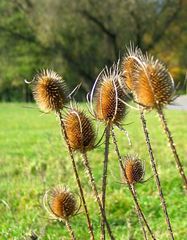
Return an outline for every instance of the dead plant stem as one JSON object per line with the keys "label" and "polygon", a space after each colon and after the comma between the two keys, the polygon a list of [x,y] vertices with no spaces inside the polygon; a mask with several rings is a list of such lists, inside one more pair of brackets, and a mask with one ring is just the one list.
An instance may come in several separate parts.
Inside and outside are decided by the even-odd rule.
{"label": "dead plant stem", "polygon": [[157,110],[163,127],[168,139],[169,144],[174,157],[176,162],[179,173],[180,174],[182,179],[184,183],[184,187],[186,191],[187,189],[187,178],[183,169],[183,166],[181,162],[175,146],[175,144],[171,133],[168,127],[168,126],[165,116],[161,107],[160,106]]}
{"label": "dead plant stem", "polygon": [[99,195],[95,182],[90,166],[88,160],[86,151],[83,150],[82,155],[83,159],[83,163],[88,175],[92,189],[96,198],[99,208],[101,215],[102,218],[104,219],[105,223],[110,239],[113,240],[115,239],[113,235],[109,224],[106,217],[105,212],[103,209],[102,203],[100,199]]}
{"label": "dead plant stem", "polygon": [[90,234],[90,239],[92,240],[96,239],[94,237],[94,234],[92,224],[90,219],[88,210],[82,186],[79,176],[78,172],[74,158],[74,156],[71,148],[69,142],[65,128],[65,127],[62,116],[61,112],[57,112],[58,115],[60,120],[61,130],[62,134],[64,138],[70,155],[73,168],[73,169],[76,179],[80,194],[82,201],[86,216],[88,229]]}
{"label": "dead plant stem", "polygon": [[71,239],[72,240],[76,240],[76,238],[72,228],[70,224],[68,219],[65,221],[66,225],[66,226],[70,235]]}
{"label": "dead plant stem", "polygon": [[[103,210],[105,213],[105,207],[106,193],[107,177],[108,162],[109,148],[110,132],[110,124],[111,123],[107,124],[105,131],[105,149],[103,165],[103,170],[102,187],[102,204]],[[101,224],[101,240],[105,240],[105,222],[103,218],[102,217]]]}
{"label": "dead plant stem", "polygon": [[166,202],[164,196],[162,189],[160,180],[156,165],[152,148],[149,136],[149,133],[147,127],[146,121],[144,115],[143,109],[140,109],[140,116],[142,124],[143,130],[145,137],[146,142],[149,154],[152,168],[155,178],[155,180],[157,187],[160,198],[161,203],[165,218],[169,234],[171,239],[174,240],[174,237],[171,225],[169,216],[168,214]]}
{"label": "dead plant stem", "polygon": [[114,129],[112,127],[112,134],[113,142],[115,146],[116,153],[117,153],[120,166],[120,167],[123,172],[123,174],[127,183],[129,190],[133,198],[135,205],[138,210],[139,214],[140,212],[141,217],[145,224],[152,238],[152,239],[156,240],[156,239],[146,219],[142,211],[137,198],[133,191],[132,187],[128,180],[123,164],[121,154],[120,154],[116,138],[114,133]]}

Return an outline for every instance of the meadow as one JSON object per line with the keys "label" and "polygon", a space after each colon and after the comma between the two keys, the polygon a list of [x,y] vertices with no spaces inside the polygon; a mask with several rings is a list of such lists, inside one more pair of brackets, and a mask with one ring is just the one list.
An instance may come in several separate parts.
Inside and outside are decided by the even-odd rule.
{"label": "meadow", "polygon": [[[0,240],[18,240],[25,239],[33,230],[43,240],[70,239],[64,225],[50,220],[42,206],[42,198],[45,191],[50,188],[59,184],[66,186],[78,194],[78,190],[71,166],[71,162],[67,151],[65,143],[61,137],[58,122],[54,114],[41,114],[35,104],[15,103],[0,103],[0,213]],[[160,175],[164,193],[166,199],[175,237],[175,240],[183,240],[187,239],[187,204],[186,197],[182,188],[181,179],[175,166],[175,162],[167,143],[166,135],[164,135],[156,112],[146,113],[147,121],[156,161]],[[114,234],[117,240],[136,240],[143,239],[139,223],[136,216],[132,198],[125,184],[121,184],[121,174],[119,170],[117,157],[112,142],[110,143],[109,166],[107,192],[107,215]],[[139,118],[139,113],[134,110],[128,110],[128,114],[124,120],[124,126],[128,131],[132,142],[132,146],[128,146],[128,141],[124,133],[117,129],[115,130],[119,145],[122,155],[133,153],[138,153],[141,158],[145,161],[145,179],[152,176],[148,154]],[[160,203],[153,177],[150,180],[142,184],[137,184],[136,188],[141,205],[153,231],[158,239],[163,240],[167,239],[167,229],[160,205]],[[175,141],[181,159],[187,173],[187,130],[186,126],[187,118],[187,111],[165,110],[167,119]],[[85,192],[87,201],[96,235],[96,239],[99,239],[100,233],[99,211],[90,187],[82,164],[80,155],[76,153],[76,160]],[[103,145],[88,153],[90,164],[92,168],[99,191],[100,190],[102,174],[102,167],[104,146]],[[87,232],[86,222],[83,210],[79,214],[70,220],[79,240],[89,240]],[[102,134],[103,128],[102,123],[99,130],[99,135]]]}

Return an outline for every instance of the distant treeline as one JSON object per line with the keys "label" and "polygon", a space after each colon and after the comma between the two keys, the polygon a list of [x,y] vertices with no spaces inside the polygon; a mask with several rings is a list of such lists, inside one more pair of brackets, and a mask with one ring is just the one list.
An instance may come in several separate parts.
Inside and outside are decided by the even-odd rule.
{"label": "distant treeline", "polygon": [[39,0],[16,0],[12,1],[0,0],[0,100],[5,101],[32,101],[31,91],[24,82],[24,79],[31,80],[35,73],[39,70],[45,68],[51,68],[63,76],[71,90],[79,83],[82,82],[82,86],[77,96],[80,100],[85,98],[85,93],[88,92],[96,77],[105,65],[109,66],[120,57],[122,57],[126,47],[130,42],[139,47],[145,52],[150,52],[167,64],[176,82],[180,81],[184,82],[187,65],[187,1],[181,0],[125,0],[107,0],[103,1],[95,0]]}

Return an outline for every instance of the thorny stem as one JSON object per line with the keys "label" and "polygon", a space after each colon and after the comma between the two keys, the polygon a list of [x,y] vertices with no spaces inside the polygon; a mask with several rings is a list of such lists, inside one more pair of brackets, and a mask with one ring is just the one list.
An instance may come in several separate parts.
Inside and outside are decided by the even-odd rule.
{"label": "thorny stem", "polygon": [[187,191],[187,178],[183,169],[183,167],[179,157],[176,149],[175,144],[170,131],[168,127],[167,122],[162,109],[160,106],[157,110],[162,124],[165,132],[167,136],[170,146],[171,149],[175,159],[179,173],[181,176],[184,183],[184,187]]}
{"label": "thorny stem", "polygon": [[113,142],[115,146],[115,150],[118,156],[118,158],[121,170],[122,170],[126,181],[131,194],[132,194],[132,195],[135,205],[139,212],[141,216],[141,217],[145,224],[152,238],[152,239],[156,240],[156,239],[146,219],[145,218],[145,217],[142,211],[137,198],[133,191],[132,187],[128,180],[125,169],[124,168],[121,155],[119,151],[119,150],[116,138],[114,133],[114,129],[112,127],[112,134]]}
{"label": "thorny stem", "polygon": [[69,154],[71,158],[73,168],[79,190],[83,204],[83,205],[85,212],[87,220],[87,224],[90,235],[90,239],[92,240],[96,239],[94,238],[94,234],[92,224],[90,219],[88,210],[86,202],[84,195],[83,189],[81,183],[78,172],[74,158],[72,150],[70,146],[66,131],[61,112],[60,111],[56,113],[58,114],[60,121],[61,129],[62,135],[63,135],[68,148]]}
{"label": "thorny stem", "polygon": [[[141,215],[137,207],[136,206],[136,210],[140,225],[142,229],[142,233],[144,237],[145,240],[148,240],[145,228],[144,229],[144,224],[142,220]],[[137,199],[137,195],[136,190],[134,184],[131,185],[131,186],[135,196]]]}
{"label": "thorny stem", "polygon": [[88,175],[92,189],[96,198],[97,202],[98,203],[101,215],[104,220],[104,224],[105,224],[110,238],[111,240],[115,240],[114,236],[113,235],[109,224],[106,217],[105,212],[102,206],[102,202],[101,202],[97,188],[95,182],[91,169],[89,165],[88,159],[87,156],[86,151],[84,151],[82,152],[83,162],[84,166],[88,174]]}
{"label": "thorny stem", "polygon": [[160,199],[162,206],[163,211],[164,213],[167,226],[169,234],[172,240],[174,240],[174,237],[170,221],[167,209],[167,207],[166,203],[162,189],[161,184],[158,173],[156,166],[156,165],[155,161],[151,144],[149,136],[149,133],[147,128],[146,121],[144,115],[143,109],[140,109],[140,116],[144,133],[146,142],[150,157],[152,169],[154,174],[157,187],[159,193]]}
{"label": "thorny stem", "polygon": [[71,240],[76,240],[76,238],[72,228],[70,224],[68,219],[66,219],[65,223],[71,238]]}
{"label": "thorny stem", "polygon": [[[107,177],[108,162],[109,148],[110,131],[110,124],[111,123],[107,124],[105,134],[105,149],[103,165],[103,171],[102,188],[102,202],[103,210],[105,213],[105,205],[106,193]],[[101,226],[101,240],[105,240],[105,222],[103,218],[102,217]]]}

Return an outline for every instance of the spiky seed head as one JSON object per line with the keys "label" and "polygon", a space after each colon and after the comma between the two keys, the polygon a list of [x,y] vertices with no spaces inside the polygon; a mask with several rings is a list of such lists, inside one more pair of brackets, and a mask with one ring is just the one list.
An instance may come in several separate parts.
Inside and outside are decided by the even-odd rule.
{"label": "spiky seed head", "polygon": [[142,181],[144,176],[145,171],[144,170],[144,166],[143,161],[142,161],[135,155],[127,155],[125,158],[124,167],[127,178],[130,184],[134,184]]}
{"label": "spiky seed head", "polygon": [[142,64],[138,66],[135,74],[134,89],[134,94],[137,101],[139,103],[145,107],[146,108],[156,108],[159,106],[161,107],[171,102],[173,98],[174,92],[174,83],[172,78],[166,67],[160,62],[157,60],[155,60],[151,57],[145,57],[145,59]]}
{"label": "spiky seed head", "polygon": [[121,122],[124,116],[125,116],[126,108],[123,102],[121,102],[125,100],[125,94],[120,85],[119,84],[119,78],[121,77],[118,70],[116,66],[114,65],[109,71],[106,67],[105,71],[100,75],[100,82],[97,86],[94,97],[95,110],[95,114],[96,118],[107,123],[112,123],[116,124]]}
{"label": "spiky seed head", "polygon": [[127,49],[127,52],[124,57],[122,61],[121,68],[122,75],[121,82],[123,87],[127,87],[128,90],[132,91],[133,89],[133,76],[138,64],[138,59],[142,54],[140,50],[141,49],[131,47]]}
{"label": "spiky seed head", "polygon": [[59,186],[50,190],[45,197],[44,201],[45,201],[44,205],[47,206],[47,209],[51,216],[56,219],[61,220],[63,220],[69,218],[75,214],[78,209],[77,205],[77,201],[73,193],[71,192],[66,188],[64,188],[60,186]]}
{"label": "spiky seed head", "polygon": [[41,110],[45,112],[56,111],[57,111],[63,108],[65,103],[67,102],[67,89],[65,83],[62,79],[60,75],[59,75],[53,71],[46,69],[48,70],[43,70],[35,76],[32,89],[34,98],[38,105]]}
{"label": "spiky seed head", "polygon": [[90,120],[83,111],[80,111],[76,109],[70,109],[67,113],[64,119],[66,133],[69,141],[70,147],[74,150],[80,151],[80,152],[89,150],[93,149],[95,141],[95,132],[91,121]]}

